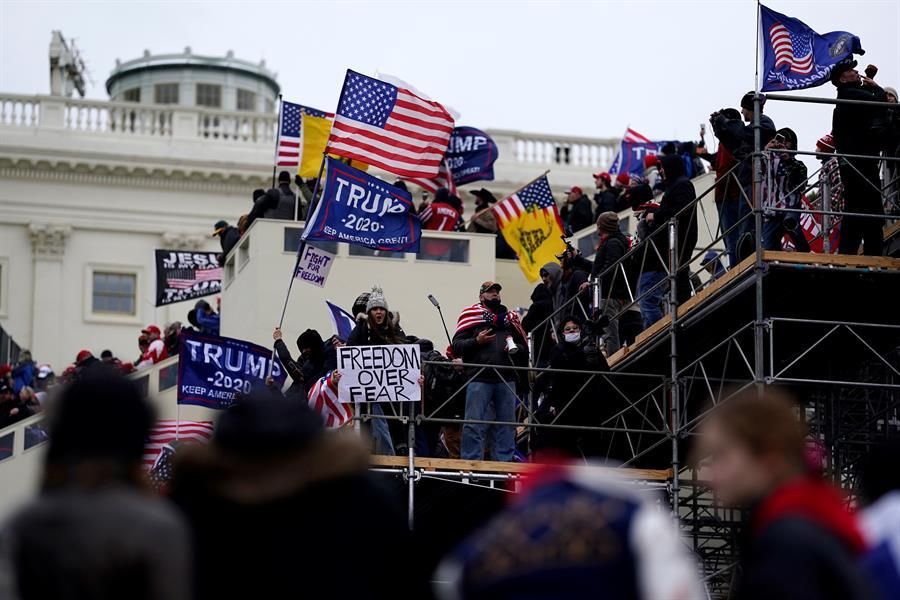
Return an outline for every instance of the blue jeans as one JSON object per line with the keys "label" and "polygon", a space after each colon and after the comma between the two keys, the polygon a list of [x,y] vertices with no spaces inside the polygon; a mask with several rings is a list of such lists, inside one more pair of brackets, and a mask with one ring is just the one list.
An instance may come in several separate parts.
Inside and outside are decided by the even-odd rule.
{"label": "blue jeans", "polygon": [[[488,383],[484,382],[472,382],[467,385],[466,396],[465,419],[511,422],[515,421],[516,397],[514,393],[515,382]],[[465,423],[463,427],[461,450],[461,459],[482,460],[485,449],[485,438],[489,432],[491,441],[490,458],[499,461],[512,461],[515,449],[515,433],[514,426],[491,425],[479,423]]]}
{"label": "blue jeans", "polygon": [[640,296],[639,305],[643,322],[643,328],[646,329],[663,317],[663,300],[667,291],[667,285],[660,285],[651,292],[645,293],[667,277],[667,273],[660,271],[649,271],[641,274],[638,283],[638,295]]}
{"label": "blue jeans", "polygon": [[742,195],[738,199],[724,200],[719,212],[720,231],[724,236],[724,241],[729,262],[729,268],[736,266],[737,262],[736,248],[742,234],[751,230],[753,223],[752,219],[746,218],[740,225],[730,232],[725,232],[752,211]]}
{"label": "blue jeans", "polygon": [[[369,421],[371,429],[371,434],[375,442],[374,454],[378,455],[395,455],[395,452],[390,433],[388,421],[380,418],[374,418]],[[375,402],[369,403],[369,414],[374,415],[383,416],[384,412],[380,404]]]}

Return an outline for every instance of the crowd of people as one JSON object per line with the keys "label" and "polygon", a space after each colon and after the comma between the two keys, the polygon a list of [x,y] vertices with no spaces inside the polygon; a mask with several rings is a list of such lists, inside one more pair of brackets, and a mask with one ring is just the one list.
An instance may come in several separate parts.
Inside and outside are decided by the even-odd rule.
{"label": "crowd of people", "polygon": [[[440,565],[426,564],[420,550],[426,542],[408,529],[396,499],[368,469],[368,451],[347,429],[329,432],[316,411],[269,386],[256,387],[221,414],[210,443],[182,445],[171,468],[169,484],[157,494],[150,490],[142,459],[155,415],[136,387],[115,365],[99,363],[62,387],[52,402],[49,442],[39,494],[0,527],[0,597],[11,599],[140,597],[150,600],[275,595],[312,581],[353,598],[513,598],[524,597],[582,598],[602,592],[605,596],[653,600],[706,597],[695,560],[680,540],[672,516],[636,486],[558,461],[534,473],[513,503],[470,532],[459,532]],[[822,456],[807,437],[794,400],[778,389],[742,392],[711,410],[694,444],[694,465],[724,506],[749,509],[731,592],[735,598],[887,599],[896,597],[900,560],[900,481],[895,463],[898,450],[896,439],[874,448],[864,463],[855,508],[824,476]],[[453,344],[464,355],[475,351],[485,361],[515,345],[516,319],[502,316],[496,284],[485,282],[482,305],[513,340],[505,344],[463,325]],[[405,342],[382,296],[373,291],[353,343]],[[509,450],[504,432],[486,429],[462,442],[465,448],[490,446],[498,454]],[[583,368],[603,359],[596,351],[582,355],[554,355],[550,362]],[[483,381],[493,392],[481,395],[502,411],[505,381]],[[374,542],[378,550],[352,562],[353,577],[347,577],[347,551]],[[325,345],[307,331],[302,337],[306,354],[317,354]],[[578,320],[568,320],[563,330],[568,341],[579,338]],[[361,512],[374,518],[350,519]],[[286,545],[278,540],[303,540]]]}

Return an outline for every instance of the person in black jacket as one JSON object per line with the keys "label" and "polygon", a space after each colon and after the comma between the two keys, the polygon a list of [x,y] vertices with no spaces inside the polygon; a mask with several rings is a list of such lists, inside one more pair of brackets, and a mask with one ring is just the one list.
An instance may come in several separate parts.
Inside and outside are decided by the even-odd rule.
{"label": "person in black jacket", "polygon": [[856,561],[866,547],[854,515],[849,512],[842,494],[807,467],[805,428],[796,415],[798,408],[793,400],[780,392],[768,388],[761,397],[757,389],[749,389],[718,404],[703,424],[696,459],[702,462],[701,479],[710,481],[719,503],[732,508],[750,507],[749,518],[744,530],[738,573],[731,597],[740,600],[753,600],[765,598],[789,598],[793,600],[851,600],[874,597]]}
{"label": "person in black jacket", "polygon": [[550,352],[555,343],[552,323],[553,319],[549,319],[553,313],[553,303],[551,294],[546,284],[542,281],[534,289],[530,297],[532,303],[522,320],[522,325],[526,333],[531,334],[533,343],[533,365],[539,368],[546,367],[549,363]]}
{"label": "person in black jacket", "polygon": [[241,236],[238,228],[230,225],[226,220],[220,220],[215,223],[212,237],[219,237],[222,252],[219,256],[218,260],[220,265],[224,263],[224,259],[230,251],[239,241]]}
{"label": "person in black jacket", "polygon": [[279,195],[278,201],[276,205],[268,210],[262,217],[270,219],[298,220],[297,208],[297,197],[290,186],[291,181],[291,177],[288,171],[280,171],[278,178],[278,186],[277,191]]}
{"label": "person in black jacket", "polygon": [[763,165],[765,170],[763,200],[764,215],[762,233],[762,247],[766,250],[782,250],[784,235],[788,236],[797,252],[810,252],[810,247],[801,225],[801,213],[793,212],[777,212],[779,208],[797,209],[801,207],[801,198],[806,187],[807,171],[805,164],[798,160],[795,155],[789,152],[778,152],[778,150],[797,150],[797,136],[790,128],[782,128],[777,132],[776,137],[766,146],[769,151]]}
{"label": "person in black jacket", "polygon": [[316,330],[308,329],[299,335],[296,342],[300,354],[296,362],[283,340],[283,336],[280,328],[276,328],[273,332],[274,346],[279,359],[293,382],[285,394],[287,398],[299,398],[304,401],[308,398],[309,392],[319,378],[324,376],[336,367],[336,352],[332,343],[323,341],[320,334]]}
{"label": "person in black jacket", "polygon": [[[407,337],[396,321],[392,317],[383,290],[379,287],[373,287],[366,302],[366,315],[357,317],[357,324],[351,333],[347,341],[347,346],[359,346],[407,344]],[[394,455],[395,451],[388,422],[382,418],[376,418],[385,415],[380,403],[373,402],[368,405],[370,415],[375,417],[370,422],[372,436],[375,440],[375,454]]]}
{"label": "person in black jacket", "polygon": [[[218,419],[212,441],[207,445],[194,445],[180,449],[170,495],[189,521],[194,545],[193,560],[184,561],[193,568],[194,600],[219,600],[223,598],[275,598],[289,589],[332,589],[334,597],[387,599],[428,597],[426,571],[415,548],[397,498],[368,470],[369,454],[353,432],[326,432],[318,415],[304,403],[292,402],[261,385],[226,410]],[[347,563],[339,558],[349,547],[370,549],[348,577]],[[393,565],[407,565],[411,575],[398,578]],[[349,518],[358,507],[365,507],[366,519]]]}
{"label": "person in black jacket", "polygon": [[566,204],[563,208],[561,215],[568,229],[574,233],[591,226],[593,222],[593,212],[591,206],[591,200],[585,195],[580,187],[574,186],[567,191]]}
{"label": "person in black jacket", "polygon": [[[834,109],[832,131],[837,154],[854,154],[874,157],[870,159],[852,158],[841,158],[840,174],[844,187],[845,211],[850,212],[880,215],[884,213],[881,195],[881,184],[878,158],[882,148],[888,111],[866,106],[837,104]],[[842,219],[839,252],[843,254],[857,254],[862,241],[864,255],[881,256],[883,249],[883,220],[872,217],[857,217],[847,216]],[[876,102],[886,102],[885,92],[870,77],[862,77],[855,68],[857,61],[849,61],[837,64],[832,70],[831,81],[837,87],[837,99]]]}
{"label": "person in black jacket", "polygon": [[[466,363],[503,366],[525,366],[528,362],[527,338],[516,313],[510,311],[502,304],[500,296],[501,284],[486,280],[479,289],[479,302],[463,310],[458,320],[452,343],[453,353]],[[517,373],[511,369],[483,367],[469,367],[465,376],[472,381],[466,386],[465,420],[515,422],[517,397],[516,392]],[[491,425],[466,422],[463,428],[461,459],[482,460],[485,452],[485,441],[491,440],[490,456],[493,460],[513,461],[515,449],[515,430],[513,425]]]}
{"label": "person in black jacket", "polygon": [[591,272],[592,277],[600,277],[601,295],[601,314],[609,319],[604,338],[604,348],[607,356],[610,356],[619,350],[621,343],[619,332],[618,314],[629,301],[629,283],[622,267],[618,264],[629,249],[629,242],[620,229],[618,215],[614,212],[609,211],[601,214],[596,222],[599,241]]}
{"label": "person in black jacket", "polygon": [[[577,263],[580,268],[576,268],[576,261],[570,259],[565,253],[560,262],[549,262],[542,266],[539,272],[540,277],[550,294],[554,313],[554,321],[558,324],[560,319],[572,314],[586,315],[590,299],[588,292],[582,292],[584,283],[587,282],[590,265],[585,266],[581,263]],[[578,301],[570,301],[577,295],[581,296]]]}
{"label": "person in black jacket", "polygon": [[604,212],[610,211],[619,212],[628,207],[623,205],[623,196],[612,189],[612,182],[610,174],[606,172],[600,172],[593,175],[597,191],[594,196],[595,209],[594,216],[595,221]]}
{"label": "person in black jacket", "polygon": [[[551,380],[550,391],[546,402],[541,405],[539,417],[541,421],[561,425],[600,425],[603,413],[602,385],[600,379],[586,374],[564,373],[551,371],[546,373]],[[550,366],[553,369],[607,372],[609,368],[605,358],[584,330],[584,321],[576,316],[566,318],[559,329],[559,342],[551,351]],[[583,430],[540,428],[541,449],[548,449],[579,457],[599,456],[602,452],[597,433]]]}
{"label": "person in black jacket", "polygon": [[[663,227],[669,220],[677,215],[677,231],[676,268],[679,268],[676,278],[676,290],[678,303],[681,304],[691,296],[689,263],[696,246],[698,235],[696,202],[691,209],[678,213],[696,200],[696,193],[693,184],[685,174],[683,161],[679,155],[661,156],[660,163],[660,171],[665,183],[665,191],[657,211],[647,215],[646,219],[657,227]],[[667,260],[668,255],[662,257]]]}

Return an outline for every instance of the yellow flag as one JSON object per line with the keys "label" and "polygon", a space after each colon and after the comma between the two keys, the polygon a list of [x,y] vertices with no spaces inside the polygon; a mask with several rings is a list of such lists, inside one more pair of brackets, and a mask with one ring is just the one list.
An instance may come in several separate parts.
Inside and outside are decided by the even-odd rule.
{"label": "yellow flag", "polygon": [[[301,123],[302,131],[302,143],[301,158],[298,171],[299,176],[305,178],[312,178],[318,175],[327,141],[331,132],[332,120],[326,117],[315,116],[308,114],[303,114]],[[357,161],[351,161],[351,166],[364,171],[368,170],[368,165]]]}
{"label": "yellow flag", "polygon": [[561,238],[563,232],[559,216],[555,207],[546,210],[536,207],[529,208],[508,220],[503,218],[499,219],[501,232],[507,242],[518,255],[520,267],[527,279],[531,282],[538,280],[541,267],[550,262],[559,262],[556,256],[565,250],[565,244]]}

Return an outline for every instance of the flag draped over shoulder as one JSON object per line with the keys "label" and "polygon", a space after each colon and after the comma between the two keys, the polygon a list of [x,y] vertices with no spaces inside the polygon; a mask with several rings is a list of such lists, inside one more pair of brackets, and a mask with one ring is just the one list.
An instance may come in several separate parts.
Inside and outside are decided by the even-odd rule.
{"label": "flag draped over shoulder", "polygon": [[403,177],[432,178],[437,176],[454,126],[454,119],[440,103],[423,98],[409,90],[348,70],[345,79],[326,150],[330,154],[360,161]]}
{"label": "flag draped over shoulder", "polygon": [[[298,169],[298,176],[305,178],[311,178],[317,176],[331,130],[334,117],[334,113],[329,113],[313,108],[297,104],[301,115],[300,138],[300,161]],[[355,160],[349,162],[353,167],[363,171],[367,171],[368,165]]]}
{"label": "flag draped over shoulder", "polygon": [[[454,336],[462,332],[474,327],[482,326],[486,328],[495,315],[480,303],[476,303],[464,309],[458,317],[456,328],[454,332]],[[520,337],[519,342],[527,345],[527,335],[516,312],[507,312],[506,317],[507,322],[506,326]]]}
{"label": "flag draped over shoulder", "polygon": [[561,238],[564,233],[564,228],[546,176],[544,175],[496,205],[492,209],[496,217],[503,237],[519,257],[520,267],[530,283],[539,279],[539,270],[545,263],[557,261],[556,256],[564,251],[565,245]]}
{"label": "flag draped over shoulder", "polygon": [[842,30],[819,34],[801,21],[761,6],[760,19],[762,62],[762,91],[772,91],[802,89],[818,86],[828,81],[834,65],[857,54],[864,54],[859,37]]}
{"label": "flag draped over shoulder", "polygon": [[339,428],[351,420],[353,416],[353,410],[350,404],[340,402],[338,396],[338,389],[331,372],[318,380],[309,391],[308,400],[309,406],[321,416],[327,428]]}

